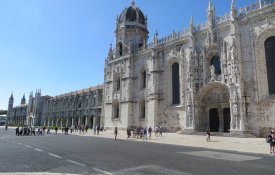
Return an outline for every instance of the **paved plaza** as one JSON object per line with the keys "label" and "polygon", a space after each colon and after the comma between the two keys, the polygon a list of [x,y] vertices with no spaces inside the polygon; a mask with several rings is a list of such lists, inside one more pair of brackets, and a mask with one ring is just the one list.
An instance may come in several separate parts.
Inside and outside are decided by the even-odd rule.
{"label": "paved plaza", "polygon": [[118,140],[114,140],[114,136],[113,131],[100,132],[97,136],[90,130],[84,134],[75,133],[66,135],[60,131],[56,135],[51,129],[51,134],[40,136],[15,136],[15,132],[14,128],[9,128],[7,132],[0,126],[0,175],[12,174],[23,175],[35,174],[40,175],[45,174],[73,174],[77,175],[84,174],[107,175],[149,175],[153,174],[168,175],[228,175],[234,174],[243,175],[252,175],[275,174],[274,164],[275,155],[268,155],[268,146],[265,142],[265,138],[244,138],[222,137],[213,136],[210,142],[206,142],[204,135],[187,135],[172,133],[165,133],[160,137],[153,136],[151,140],[131,139],[127,140],[126,135],[126,131],[119,131]]}
{"label": "paved plaza", "polygon": [[[156,143],[187,146],[193,147],[206,148],[222,150],[228,150],[232,151],[252,153],[263,154],[269,154],[269,144],[266,143],[265,138],[245,138],[231,137],[211,136],[211,142],[206,142],[206,135],[193,135],[189,135],[174,133],[163,133],[163,135],[156,138],[153,132],[151,140],[138,139],[131,137],[131,141],[140,141]],[[114,131],[108,130],[106,132],[102,132],[101,131],[99,135],[95,135],[92,130],[88,130],[88,132],[84,134],[79,134],[79,132],[74,132],[73,134],[84,136],[88,136],[108,138],[114,138]],[[127,136],[126,131],[119,131],[118,138],[122,140],[127,140]],[[212,134],[215,135],[215,133]]]}

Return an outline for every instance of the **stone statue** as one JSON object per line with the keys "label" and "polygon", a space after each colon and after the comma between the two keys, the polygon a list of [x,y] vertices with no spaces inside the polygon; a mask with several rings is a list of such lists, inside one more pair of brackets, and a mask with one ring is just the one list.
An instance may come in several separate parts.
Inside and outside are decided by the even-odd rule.
{"label": "stone statue", "polygon": [[236,103],[234,103],[233,106],[233,115],[236,116],[238,115],[238,107]]}
{"label": "stone statue", "polygon": [[215,80],[216,78],[215,72],[215,68],[214,65],[212,65],[210,66],[211,76],[211,81]]}

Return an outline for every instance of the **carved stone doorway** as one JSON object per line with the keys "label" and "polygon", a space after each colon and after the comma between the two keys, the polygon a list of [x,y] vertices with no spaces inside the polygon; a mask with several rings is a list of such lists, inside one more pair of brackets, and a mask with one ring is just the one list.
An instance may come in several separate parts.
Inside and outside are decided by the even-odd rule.
{"label": "carved stone doorway", "polygon": [[220,82],[212,82],[200,89],[197,96],[197,101],[198,107],[195,112],[197,115],[195,123],[196,123],[196,130],[200,131],[204,131],[209,128],[211,132],[228,132],[230,128],[230,120],[231,122],[230,110],[229,105],[230,107],[229,96],[230,98],[229,88],[224,84]]}
{"label": "carved stone doorway", "polygon": [[213,132],[218,132],[219,130],[219,119],[218,110],[217,108],[213,108],[209,110],[209,115],[210,127],[210,131]]}

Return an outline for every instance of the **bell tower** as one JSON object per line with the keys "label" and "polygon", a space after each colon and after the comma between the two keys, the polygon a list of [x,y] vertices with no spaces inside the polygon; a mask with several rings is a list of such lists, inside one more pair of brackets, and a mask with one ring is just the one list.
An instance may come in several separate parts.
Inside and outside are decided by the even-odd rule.
{"label": "bell tower", "polygon": [[116,35],[115,56],[117,58],[122,56],[125,55],[145,49],[148,39],[148,35],[149,33],[147,29],[147,17],[145,17],[143,13],[136,5],[134,1],[131,1],[131,6],[127,8],[117,17],[115,35]]}

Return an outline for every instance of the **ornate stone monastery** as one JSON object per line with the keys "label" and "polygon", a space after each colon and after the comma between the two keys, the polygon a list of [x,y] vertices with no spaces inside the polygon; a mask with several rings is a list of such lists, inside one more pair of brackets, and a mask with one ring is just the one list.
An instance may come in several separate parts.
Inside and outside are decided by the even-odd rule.
{"label": "ornate stone monastery", "polygon": [[[105,61],[104,82],[103,86],[83,90],[54,97],[42,96],[40,91],[34,96],[27,107],[23,102],[21,107],[12,108],[13,97],[10,99],[9,114],[9,122],[16,124],[34,114],[32,109],[36,109],[35,117],[37,124],[50,126],[71,125],[75,123],[88,125],[101,124],[110,129],[116,127],[123,129],[130,127],[149,127],[162,126],[166,131],[197,132],[204,131],[209,128],[213,132],[229,132],[236,135],[252,134],[258,136],[266,134],[271,128],[275,128],[275,3],[271,0],[259,0],[252,4],[238,10],[235,7],[235,0],[228,9],[229,13],[220,17],[216,16],[214,4],[209,0],[209,5],[206,11],[207,19],[206,23],[195,25],[192,16],[189,28],[178,32],[174,32],[163,38],[159,38],[157,31],[154,35],[153,41],[149,43],[148,19],[134,1],[116,18],[115,41],[115,47],[111,46],[107,57]],[[32,104],[36,104],[36,108],[32,108]]]}

